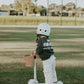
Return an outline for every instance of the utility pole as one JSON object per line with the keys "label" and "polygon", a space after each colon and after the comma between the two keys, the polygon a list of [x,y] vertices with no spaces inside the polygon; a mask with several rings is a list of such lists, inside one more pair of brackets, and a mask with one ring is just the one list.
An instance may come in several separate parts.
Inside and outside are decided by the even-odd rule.
{"label": "utility pole", "polygon": [[16,3],[18,1],[20,2],[20,0],[16,0],[13,1]]}
{"label": "utility pole", "polygon": [[63,0],[61,0],[62,7],[61,8],[61,27],[62,25],[62,18],[63,6]]}
{"label": "utility pole", "polygon": [[77,21],[76,22],[77,18],[76,20],[77,16],[76,18],[77,8],[77,0],[75,0],[76,5],[75,10],[75,26],[78,24],[76,23]]}
{"label": "utility pole", "polygon": [[29,15],[29,11],[30,7],[29,8],[30,4],[30,1],[28,0],[27,5],[27,17]]}
{"label": "utility pole", "polygon": [[47,8],[48,6],[47,11],[47,24],[48,22],[49,17],[48,19],[49,16],[49,0],[47,0]]}

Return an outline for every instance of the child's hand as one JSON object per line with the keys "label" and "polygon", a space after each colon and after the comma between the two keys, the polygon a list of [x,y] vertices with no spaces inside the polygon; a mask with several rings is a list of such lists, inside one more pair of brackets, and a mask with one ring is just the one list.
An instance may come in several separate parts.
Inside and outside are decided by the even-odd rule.
{"label": "child's hand", "polygon": [[36,50],[32,51],[32,55],[34,56],[37,55],[36,51],[34,51]]}

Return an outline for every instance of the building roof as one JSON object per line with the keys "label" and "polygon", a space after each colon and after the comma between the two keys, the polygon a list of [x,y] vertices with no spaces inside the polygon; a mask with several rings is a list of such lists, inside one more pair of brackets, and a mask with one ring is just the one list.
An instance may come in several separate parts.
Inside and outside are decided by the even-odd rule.
{"label": "building roof", "polygon": [[1,9],[0,11],[4,11],[13,10],[19,12],[18,10],[11,8],[7,9]]}

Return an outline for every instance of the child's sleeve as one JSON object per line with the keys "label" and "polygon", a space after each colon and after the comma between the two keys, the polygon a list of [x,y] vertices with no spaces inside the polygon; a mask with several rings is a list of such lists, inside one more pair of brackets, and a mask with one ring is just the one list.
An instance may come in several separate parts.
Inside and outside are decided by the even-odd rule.
{"label": "child's sleeve", "polygon": [[39,54],[43,53],[43,45],[42,40],[41,38],[38,42],[36,50],[36,53]]}

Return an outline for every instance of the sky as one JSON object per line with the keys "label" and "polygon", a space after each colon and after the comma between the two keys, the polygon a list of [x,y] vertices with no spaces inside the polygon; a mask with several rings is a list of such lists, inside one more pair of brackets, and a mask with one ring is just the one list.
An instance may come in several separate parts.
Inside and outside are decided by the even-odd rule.
{"label": "sky", "polygon": [[[0,6],[3,4],[8,5],[14,3],[14,0],[0,0]],[[37,2],[37,6],[40,5],[44,5],[42,6],[47,7],[47,2],[48,0],[38,0]],[[62,0],[49,0],[49,5],[51,3],[56,3],[56,5],[58,5],[62,4]],[[77,0],[77,5],[77,7],[81,7],[84,8],[84,0]],[[76,0],[63,0],[63,5],[67,4],[67,3],[71,2],[75,3],[76,1]]]}
{"label": "sky", "polygon": [[10,3],[14,3],[14,0],[0,0],[0,7],[2,4],[9,5]]}

